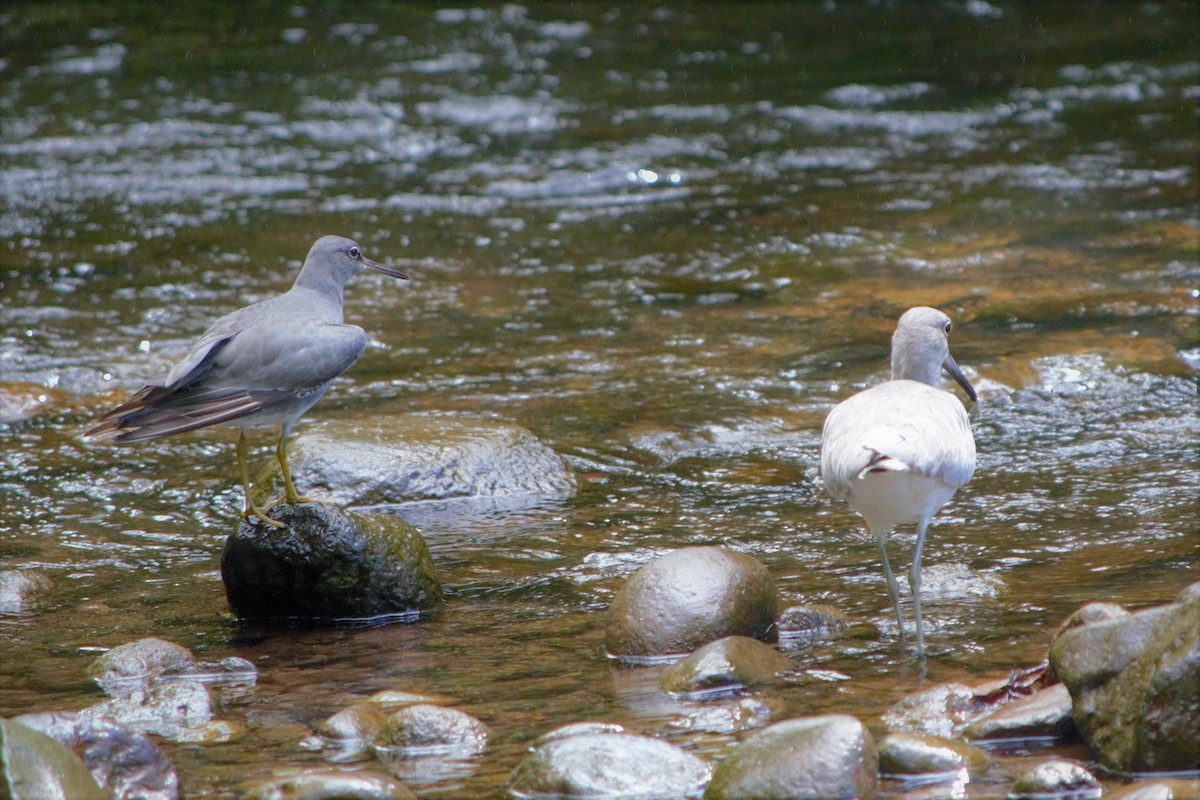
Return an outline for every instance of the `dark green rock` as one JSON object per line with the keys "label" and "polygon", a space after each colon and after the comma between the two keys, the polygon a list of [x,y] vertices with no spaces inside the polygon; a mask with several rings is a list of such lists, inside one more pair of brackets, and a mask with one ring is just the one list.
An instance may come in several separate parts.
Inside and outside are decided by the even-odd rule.
{"label": "dark green rock", "polygon": [[781,721],[751,735],[729,753],[717,767],[704,796],[706,800],[845,800],[874,798],[877,785],[877,756],[875,743],[867,729],[853,716],[834,714]]}
{"label": "dark green rock", "polygon": [[395,516],[354,514],[324,503],[307,503],[298,505],[278,505],[268,512],[287,526],[279,530],[256,520],[242,523],[236,533],[227,540],[222,559],[222,572],[229,604],[240,618],[297,618],[315,620],[357,619],[435,610],[443,602],[442,591],[427,546],[417,530]]}
{"label": "dark green rock", "polygon": [[791,661],[771,646],[745,636],[731,636],[706,644],[682,660],[663,670],[659,677],[658,685],[661,690],[672,693],[696,693],[709,691],[732,690],[777,682],[779,674],[791,668]]}
{"label": "dark green rock", "polygon": [[1105,767],[1124,772],[1169,771],[1195,769],[1200,762],[1200,643],[1200,596],[1194,599],[1068,630],[1057,639],[1050,651],[1051,666],[1071,692],[1074,722],[1098,759]]}
{"label": "dark green rock", "polygon": [[751,556],[720,547],[691,547],[671,552],[639,568],[618,592],[609,609],[606,644],[609,654],[621,657],[649,657],[688,653],[711,641],[733,635],[741,635],[771,642],[776,640],[775,616],[777,608],[777,594],[771,577],[765,566]]}
{"label": "dark green rock", "polygon": [[0,800],[45,800],[49,798],[69,798],[73,800],[108,800],[108,795],[96,782],[82,759],[70,749],[44,734],[11,720],[0,719]]}
{"label": "dark green rock", "polygon": [[656,800],[682,800],[695,797],[708,779],[712,770],[704,760],[670,743],[649,737],[620,732],[586,732],[573,735],[563,734],[545,738],[512,773],[509,786],[510,794],[521,797],[608,798],[652,798]]}

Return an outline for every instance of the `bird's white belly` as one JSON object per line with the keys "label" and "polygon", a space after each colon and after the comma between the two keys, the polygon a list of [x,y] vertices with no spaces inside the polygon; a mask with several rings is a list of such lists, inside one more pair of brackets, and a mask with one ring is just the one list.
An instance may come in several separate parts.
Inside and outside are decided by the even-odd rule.
{"label": "bird's white belly", "polygon": [[939,479],[920,475],[912,472],[890,471],[876,471],[852,480],[847,499],[851,505],[866,521],[873,531],[887,530],[896,525],[915,523],[933,515],[953,497],[957,488]]}

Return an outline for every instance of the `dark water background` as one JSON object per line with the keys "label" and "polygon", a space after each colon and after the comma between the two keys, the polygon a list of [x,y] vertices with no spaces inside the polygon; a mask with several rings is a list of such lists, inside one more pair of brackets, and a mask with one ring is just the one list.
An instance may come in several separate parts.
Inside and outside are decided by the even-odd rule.
{"label": "dark water background", "polygon": [[[7,3],[0,15],[0,565],[45,573],[53,585],[31,612],[0,618],[0,714],[85,707],[101,697],[82,672],[98,651],[150,634],[182,643],[207,660],[240,654],[261,669],[255,688],[225,697],[220,716],[247,726],[246,736],[224,745],[166,745],[188,797],[229,797],[241,779],[323,760],[297,745],[315,723],[354,700],[388,687],[445,695],[493,728],[490,751],[441,775],[395,767],[423,797],[492,796],[535,737],[567,722],[608,719],[718,758],[736,741],[698,707],[671,704],[653,689],[654,671],[619,668],[603,657],[604,609],[628,573],[665,550],[722,543],[763,560],[786,600],[833,603],[858,623],[847,637],[793,649],[795,679],[766,695],[778,718],[843,710],[871,722],[894,701],[936,680],[976,682],[1041,659],[1055,625],[1082,602],[1107,599],[1135,608],[1166,601],[1199,576],[1197,367],[1200,363],[1200,231],[1197,196],[1198,23],[1194,3],[967,3],[535,4],[454,8],[398,3],[295,4]],[[240,630],[226,615],[218,556],[241,507],[230,436],[221,430],[124,449],[80,439],[97,415],[173,361],[217,315],[285,289],[311,241],[325,232],[355,236],[371,256],[412,273],[409,285],[363,276],[347,289],[347,318],[369,330],[374,345],[309,416],[314,419],[435,411],[521,423],[563,455],[582,478],[575,498],[503,508],[398,507],[425,532],[450,599],[444,612],[421,624],[364,630],[269,632]],[[977,383],[978,473],[932,526],[925,564],[964,564],[1007,584],[999,598],[928,600],[928,674],[898,650],[874,545],[851,512],[826,498],[815,471],[820,421],[837,399],[887,376],[886,346],[896,316],[913,304],[939,305],[957,321],[951,347]],[[1003,795],[1000,777],[970,784],[970,797]],[[913,537],[896,536],[906,566]]]}

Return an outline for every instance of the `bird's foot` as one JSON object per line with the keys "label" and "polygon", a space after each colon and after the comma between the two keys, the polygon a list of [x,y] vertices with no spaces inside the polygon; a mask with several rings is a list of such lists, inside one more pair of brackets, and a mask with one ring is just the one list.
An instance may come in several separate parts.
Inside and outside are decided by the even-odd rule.
{"label": "bird's foot", "polygon": [[243,519],[249,523],[253,517],[256,517],[264,523],[277,529],[281,529],[287,527],[286,523],[274,519],[267,515],[267,513],[256,507],[244,509],[242,515]]}
{"label": "bird's foot", "polygon": [[318,502],[315,498],[310,497],[296,493],[290,493],[285,492],[284,494],[269,503],[271,507],[282,504],[293,505],[297,505]]}

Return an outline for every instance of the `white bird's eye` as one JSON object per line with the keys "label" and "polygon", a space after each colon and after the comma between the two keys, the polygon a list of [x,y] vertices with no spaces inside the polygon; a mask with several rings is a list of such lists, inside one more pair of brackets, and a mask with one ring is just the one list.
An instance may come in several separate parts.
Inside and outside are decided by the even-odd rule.
{"label": "white bird's eye", "polygon": [[946,333],[948,334],[951,332],[952,324],[949,322],[947,322],[944,327]]}
{"label": "white bird's eye", "polygon": [[351,258],[355,259],[359,259],[361,255],[360,249],[356,246],[352,246],[348,252]]}

